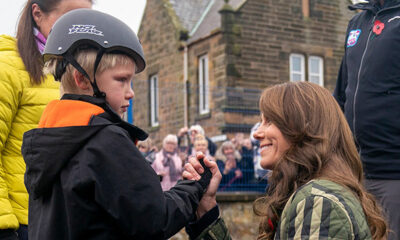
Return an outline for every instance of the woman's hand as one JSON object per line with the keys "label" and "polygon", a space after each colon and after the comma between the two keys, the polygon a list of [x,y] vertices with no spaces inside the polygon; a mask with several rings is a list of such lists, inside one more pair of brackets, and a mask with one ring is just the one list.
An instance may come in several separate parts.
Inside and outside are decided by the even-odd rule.
{"label": "woman's hand", "polygon": [[217,165],[214,161],[210,161],[208,158],[204,157],[203,153],[198,152],[195,157],[190,157],[188,162],[185,166],[185,170],[183,173],[183,178],[191,180],[200,180],[201,178],[200,174],[204,173],[204,170],[199,161],[199,159],[204,158],[204,163],[210,170],[212,174],[212,179],[211,177],[210,183],[200,202],[196,213],[199,220],[206,212],[207,212],[217,205],[216,198],[216,194],[220,182],[222,177]]}

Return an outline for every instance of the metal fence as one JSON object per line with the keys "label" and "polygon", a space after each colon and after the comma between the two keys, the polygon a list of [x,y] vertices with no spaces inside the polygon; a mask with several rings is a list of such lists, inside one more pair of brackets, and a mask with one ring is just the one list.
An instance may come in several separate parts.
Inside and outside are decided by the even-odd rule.
{"label": "metal fence", "polygon": [[[244,87],[210,86],[206,96],[209,101],[210,114],[201,113],[199,103],[201,99],[199,95],[201,91],[198,85],[194,84],[185,85],[180,82],[169,81],[157,83],[156,95],[159,126],[155,127],[151,126],[151,88],[150,80],[137,82],[134,84],[135,98],[133,102],[133,110],[128,111],[127,120],[146,130],[158,150],[162,149],[162,139],[169,134],[177,134],[180,127],[183,127],[183,112],[188,115],[186,121],[188,127],[195,124],[201,125],[205,131],[205,135],[219,148],[223,142],[233,140],[235,148],[240,154],[240,158],[236,160],[235,167],[224,174],[219,190],[221,192],[265,192],[267,185],[266,176],[267,172],[260,167],[260,159],[257,140],[251,139],[251,128],[259,121],[258,100],[262,89],[242,88]],[[222,173],[225,168],[225,162],[214,155]],[[186,162],[189,155],[186,151],[186,156],[181,158]],[[187,104],[181,103],[187,98]],[[186,106],[186,111],[181,109]],[[247,140],[247,144],[241,144]]]}

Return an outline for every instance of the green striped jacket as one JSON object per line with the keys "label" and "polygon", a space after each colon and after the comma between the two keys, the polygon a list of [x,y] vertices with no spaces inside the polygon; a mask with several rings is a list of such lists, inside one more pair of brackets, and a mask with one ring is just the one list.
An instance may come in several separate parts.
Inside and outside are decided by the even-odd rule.
{"label": "green striped jacket", "polygon": [[[362,240],[367,239],[372,239],[365,215],[361,206],[358,200],[351,191],[336,183],[326,180],[317,179],[311,181],[300,188],[291,196],[285,206],[275,235],[275,239],[326,239],[337,240],[358,239]],[[196,239],[230,240],[229,234],[222,219],[218,219],[215,223],[207,228]]]}

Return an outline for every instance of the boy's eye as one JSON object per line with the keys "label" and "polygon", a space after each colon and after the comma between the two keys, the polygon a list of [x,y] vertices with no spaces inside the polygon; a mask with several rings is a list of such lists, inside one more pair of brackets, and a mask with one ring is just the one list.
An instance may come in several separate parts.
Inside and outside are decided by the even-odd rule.
{"label": "boy's eye", "polygon": [[116,78],[117,81],[124,82],[128,80],[129,79],[123,77],[121,78]]}

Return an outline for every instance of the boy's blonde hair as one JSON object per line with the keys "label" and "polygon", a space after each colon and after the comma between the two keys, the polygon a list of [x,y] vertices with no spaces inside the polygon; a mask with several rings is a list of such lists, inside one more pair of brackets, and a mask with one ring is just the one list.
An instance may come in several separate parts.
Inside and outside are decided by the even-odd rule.
{"label": "boy's blonde hair", "polygon": [[[130,61],[134,61],[128,56],[123,54],[113,53],[105,53],[102,57],[97,69],[96,74],[100,74],[106,70],[114,67],[117,65],[127,65]],[[85,49],[83,50],[79,50],[74,56],[76,60],[80,65],[87,73],[93,82],[93,76],[95,60],[96,60],[97,52],[95,49]],[[70,93],[77,93],[77,87],[74,80],[73,73],[75,69],[71,64],[68,64],[64,73],[61,78],[61,87],[65,92]],[[44,74],[50,74],[55,75],[57,63],[61,59],[57,58],[53,58],[46,62],[44,69]]]}

